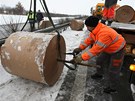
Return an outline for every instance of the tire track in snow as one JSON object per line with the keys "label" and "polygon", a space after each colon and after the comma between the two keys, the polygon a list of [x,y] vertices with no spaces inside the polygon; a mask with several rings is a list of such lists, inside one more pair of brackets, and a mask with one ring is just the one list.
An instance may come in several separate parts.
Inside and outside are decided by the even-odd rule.
{"label": "tire track in snow", "polygon": [[79,66],[77,70],[77,72],[74,84],[71,94],[70,100],[68,101],[84,101],[85,90],[85,86],[87,73],[87,67],[85,66]]}
{"label": "tire track in snow", "polygon": [[67,74],[65,78],[63,83],[62,84],[58,94],[55,100],[56,101],[69,101],[71,94],[72,88],[73,88],[76,75],[77,71],[76,70],[72,71],[74,70],[69,70],[68,69]]}
{"label": "tire track in snow", "polygon": [[9,84],[14,80],[12,79],[9,80],[1,84],[0,85],[0,89],[4,86]]}

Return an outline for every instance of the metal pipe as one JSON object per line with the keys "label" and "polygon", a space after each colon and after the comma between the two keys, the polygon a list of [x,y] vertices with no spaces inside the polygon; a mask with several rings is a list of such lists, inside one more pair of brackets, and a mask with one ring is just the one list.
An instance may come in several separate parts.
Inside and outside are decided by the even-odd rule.
{"label": "metal pipe", "polygon": [[[81,63],[77,63],[77,65],[81,65],[91,67],[101,68],[100,67],[99,65],[89,64]],[[66,62],[67,63],[69,63],[74,64],[70,61],[65,60],[57,59],[57,61],[65,63]]]}

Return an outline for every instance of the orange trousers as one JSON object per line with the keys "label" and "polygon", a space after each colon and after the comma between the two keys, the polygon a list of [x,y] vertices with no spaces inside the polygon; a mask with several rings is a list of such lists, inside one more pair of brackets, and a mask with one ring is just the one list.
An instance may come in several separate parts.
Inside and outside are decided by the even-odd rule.
{"label": "orange trousers", "polygon": [[103,19],[105,20],[109,20],[109,19],[113,20],[114,18],[114,10],[116,6],[115,5],[109,8],[107,8],[105,7],[103,11]]}

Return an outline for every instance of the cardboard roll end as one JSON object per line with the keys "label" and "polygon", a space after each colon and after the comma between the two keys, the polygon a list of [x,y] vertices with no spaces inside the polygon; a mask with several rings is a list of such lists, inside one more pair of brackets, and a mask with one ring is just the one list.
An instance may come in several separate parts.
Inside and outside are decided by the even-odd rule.
{"label": "cardboard roll end", "polygon": [[81,20],[72,19],[70,24],[70,28],[73,30],[74,30],[78,31],[83,30],[84,26],[84,22]]}
{"label": "cardboard roll end", "polygon": [[[60,75],[62,72],[64,65],[62,62],[58,62],[57,59],[60,58],[65,60],[65,54],[63,53],[66,53],[66,49],[64,39],[63,37],[60,37],[60,45],[59,47],[58,45],[57,38],[59,37],[55,36],[50,42],[50,43],[47,49],[45,58],[44,63],[45,68],[44,71],[45,80],[49,85],[53,85],[58,79]],[[60,49],[59,51],[58,46]]]}
{"label": "cardboard roll end", "polygon": [[115,15],[115,20],[119,22],[127,23],[131,21],[132,19],[133,21],[134,13],[135,15],[134,10],[131,6],[125,5],[123,6],[122,6],[117,9],[116,8]]}

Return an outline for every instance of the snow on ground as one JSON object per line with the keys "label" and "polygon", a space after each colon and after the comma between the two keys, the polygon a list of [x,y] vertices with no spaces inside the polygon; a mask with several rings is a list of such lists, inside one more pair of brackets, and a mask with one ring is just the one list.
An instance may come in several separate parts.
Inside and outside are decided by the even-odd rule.
{"label": "snow on ground", "polygon": [[2,14],[0,14],[0,25],[8,24],[13,23],[21,23],[19,22],[25,23],[27,19],[27,16],[23,15],[18,15],[20,16],[16,15]]}
{"label": "snow on ground", "polygon": [[[65,67],[64,66],[63,73],[61,75],[61,76],[54,86],[50,87],[46,85],[29,80],[24,79],[11,74],[7,73],[2,66],[1,64],[0,67],[0,75],[1,73],[0,80],[0,101],[54,101],[58,93],[60,88],[68,69]],[[79,44],[85,32],[86,31],[74,31],[69,28],[67,30],[61,33],[61,34],[64,38],[66,43],[66,48],[67,52],[72,52],[74,48],[78,47]],[[67,55],[66,60],[70,60],[72,57]]]}

